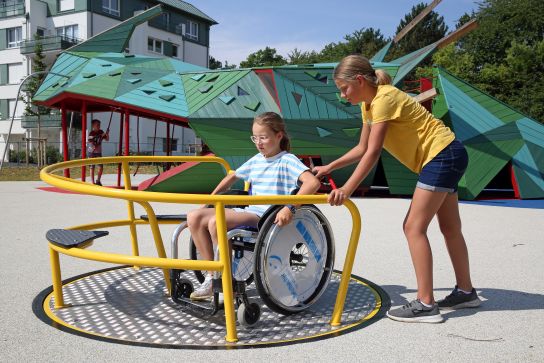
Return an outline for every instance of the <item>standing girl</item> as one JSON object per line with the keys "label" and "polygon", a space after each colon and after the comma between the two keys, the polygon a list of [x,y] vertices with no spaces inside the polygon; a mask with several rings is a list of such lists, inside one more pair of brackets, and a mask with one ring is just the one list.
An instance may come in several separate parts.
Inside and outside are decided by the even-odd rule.
{"label": "standing girl", "polygon": [[[361,103],[363,125],[359,144],[338,159],[327,165],[315,168],[318,177],[353,163],[359,162],[352,175],[342,187],[332,191],[328,198],[330,205],[341,205],[356,189],[369,173],[377,162],[383,147],[409,169],[420,175],[410,206],[403,223],[403,228],[408,244],[416,276],[418,289],[417,298],[404,306],[389,310],[387,316],[396,321],[437,323],[444,321],[439,309],[454,309],[479,306],[480,301],[471,283],[468,252],[462,232],[458,206],[457,185],[468,164],[468,155],[463,145],[456,139],[453,132],[410,96],[391,85],[391,78],[384,70],[373,70],[369,60],[357,54],[343,58],[334,70],[334,80],[343,97],[352,104]],[[457,283],[452,293],[436,304],[433,295],[433,273],[432,254],[427,235],[427,228],[436,214],[454,269]]]}
{"label": "standing girl", "polygon": [[[256,117],[253,122],[251,139],[259,152],[240,167],[233,173],[226,176],[213,191],[212,195],[228,190],[239,178],[250,183],[252,195],[289,195],[300,183],[300,189],[297,194],[313,194],[320,188],[320,182],[296,156],[289,153],[290,143],[283,120],[279,115],[273,112],[266,112]],[[211,208],[201,208],[189,212],[187,222],[196,247],[203,259],[210,260],[214,259],[213,246],[218,244],[216,225],[215,210]],[[255,227],[264,213],[270,205],[252,205],[245,208],[226,209],[225,214],[227,230],[242,225]],[[190,298],[194,300],[201,300],[211,298],[213,294],[212,283],[212,272],[209,271],[202,285],[191,294]],[[275,222],[280,226],[290,223],[296,210],[297,206],[289,205],[281,209],[276,215]]]}

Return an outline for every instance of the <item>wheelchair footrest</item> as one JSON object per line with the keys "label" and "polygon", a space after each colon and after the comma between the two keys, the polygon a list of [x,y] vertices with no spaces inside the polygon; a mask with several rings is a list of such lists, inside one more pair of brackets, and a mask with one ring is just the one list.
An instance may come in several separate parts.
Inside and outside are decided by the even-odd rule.
{"label": "wheelchair footrest", "polygon": [[76,230],[52,229],[46,232],[46,239],[50,242],[56,245],[63,247],[79,247],[88,242],[101,237],[108,235],[110,233],[107,231],[98,231]]}

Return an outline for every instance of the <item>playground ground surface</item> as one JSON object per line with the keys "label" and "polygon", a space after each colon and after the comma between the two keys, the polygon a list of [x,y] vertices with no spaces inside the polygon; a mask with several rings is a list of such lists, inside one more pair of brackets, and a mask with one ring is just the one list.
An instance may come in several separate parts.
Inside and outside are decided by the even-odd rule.
{"label": "playground ground surface", "polygon": [[[0,349],[2,362],[29,361],[135,362],[184,361],[253,361],[265,359],[272,361],[388,361],[478,361],[503,362],[516,361],[541,362],[544,354],[544,206],[542,201],[503,201],[497,200],[461,203],[460,210],[470,254],[473,282],[483,301],[481,308],[445,313],[446,321],[441,324],[404,324],[383,318],[361,329],[329,339],[269,348],[233,350],[201,350],[165,349],[107,343],[70,334],[43,323],[32,313],[32,302],[40,292],[51,285],[49,258],[45,233],[50,228],[61,228],[97,221],[126,218],[126,204],[122,201],[76,194],[48,192],[37,188],[48,186],[41,182],[1,182],[2,218],[0,225],[0,283],[3,299],[0,309]],[[361,213],[363,227],[353,273],[377,284],[387,292],[394,306],[401,305],[415,297],[415,279],[409,254],[401,227],[404,215],[409,206],[409,199],[381,198],[356,198],[355,202]],[[434,220],[428,231],[434,255],[434,274],[435,295],[438,300],[448,294],[454,284],[453,272],[437,224]],[[349,212],[345,208],[320,205],[321,209],[332,224],[336,243],[336,268],[341,271],[351,228]],[[111,265],[61,256],[62,279],[105,268]],[[107,251],[125,253],[130,252],[128,228],[111,230],[111,239],[119,243],[107,244]],[[141,255],[156,256],[148,228],[138,227]],[[195,205],[153,204],[157,213],[169,214],[186,212]],[[161,226],[163,238],[167,244],[174,225]],[[99,249],[106,246],[97,240],[92,248]],[[108,175],[103,178],[106,184],[115,177]]]}

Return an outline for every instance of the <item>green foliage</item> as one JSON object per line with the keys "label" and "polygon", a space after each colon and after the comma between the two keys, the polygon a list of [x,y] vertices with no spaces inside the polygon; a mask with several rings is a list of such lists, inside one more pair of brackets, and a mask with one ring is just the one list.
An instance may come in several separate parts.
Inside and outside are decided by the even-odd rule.
{"label": "green foliage", "polygon": [[209,59],[209,69],[221,69],[222,67],[222,62],[217,60],[212,56],[210,54]]}
{"label": "green foliage", "polygon": [[[42,106],[34,106],[31,101],[46,75],[47,74],[43,73],[30,78],[25,85],[25,90],[27,94],[27,100],[25,100],[26,105],[24,113],[27,115],[42,115],[49,114],[50,109]],[[35,40],[34,55],[32,59],[32,72],[46,71],[47,66],[44,61],[45,57],[41,41],[41,37],[39,35],[35,35]]]}
{"label": "green foliage", "polygon": [[[479,11],[476,15],[479,27],[456,43],[440,50],[433,55],[433,62],[443,67],[453,74],[544,124],[544,84],[542,80],[544,76],[544,7],[541,0],[484,0],[480,5]],[[466,22],[468,15],[465,14],[459,21],[458,26]]]}
{"label": "green foliage", "polygon": [[[444,18],[433,11],[431,11],[395,45],[392,48],[384,60],[390,61],[420,49],[439,40],[444,37],[448,30],[447,26],[444,22]],[[401,20],[397,28],[397,34],[428,6],[424,3],[420,3],[412,7],[411,12],[405,15],[404,19]],[[421,63],[428,66],[429,61]]]}
{"label": "green foliage", "polygon": [[351,54],[361,54],[370,57],[380,50],[388,41],[379,30],[371,28],[367,29],[363,28],[343,37],[345,42],[331,43],[327,44],[322,50],[318,52],[314,50],[310,51],[302,51],[296,48],[287,54],[287,60],[281,56],[276,54],[276,49],[267,47],[254,53],[250,54],[246,60],[240,63],[240,67],[244,68],[249,67],[274,66],[287,64],[310,64],[319,63],[338,62],[344,57]]}
{"label": "green foliage", "polygon": [[241,62],[240,65],[241,68],[259,67],[266,66],[277,66],[286,64],[287,62],[282,56],[275,53],[277,52],[275,48],[271,48],[267,46],[267,47],[249,55],[246,60]]}
{"label": "green foliage", "polygon": [[343,37],[345,38],[345,42],[333,43],[327,44],[319,54],[319,58],[321,62],[337,62],[347,55],[356,54],[361,54],[369,58],[379,51],[388,41],[379,30],[372,28],[363,28]]}

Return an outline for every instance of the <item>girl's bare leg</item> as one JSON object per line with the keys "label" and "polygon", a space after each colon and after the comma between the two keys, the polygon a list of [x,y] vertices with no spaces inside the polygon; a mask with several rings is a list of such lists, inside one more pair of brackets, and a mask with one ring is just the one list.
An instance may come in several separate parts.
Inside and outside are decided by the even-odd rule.
{"label": "girl's bare leg", "polygon": [[437,213],[438,220],[441,231],[444,236],[449,255],[455,272],[456,282],[459,288],[466,291],[471,291],[473,287],[470,276],[469,259],[468,252],[464,237],[461,228],[461,221],[459,212],[458,197],[457,193],[453,194],[448,194]]}
{"label": "girl's bare leg", "polygon": [[424,303],[429,304],[434,304],[433,287],[433,268],[432,253],[427,235],[427,230],[431,221],[442,205],[447,194],[446,192],[434,192],[426,190],[416,187],[411,204],[404,221],[403,229],[408,242],[410,252],[416,275],[418,290],[417,298]]}
{"label": "girl's bare leg", "polygon": [[[196,247],[203,259],[210,260],[214,260],[214,253],[213,246],[218,244],[215,214],[215,209],[211,208],[202,208],[188,212],[188,226],[192,237]],[[241,212],[236,212],[230,209],[225,209],[225,217],[228,230],[242,225],[247,226],[257,226],[259,218],[256,214]],[[213,272],[209,271],[210,275]]]}

